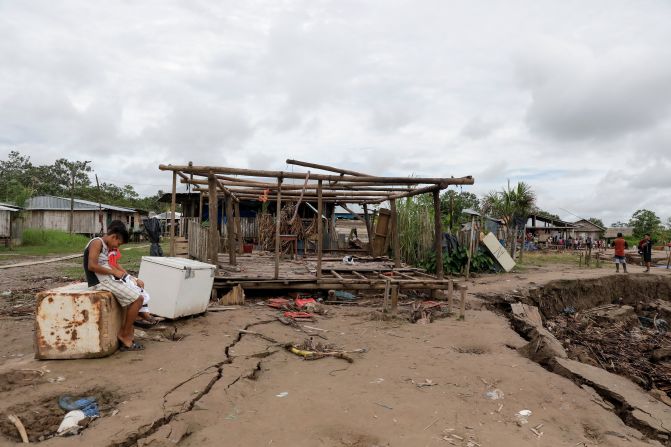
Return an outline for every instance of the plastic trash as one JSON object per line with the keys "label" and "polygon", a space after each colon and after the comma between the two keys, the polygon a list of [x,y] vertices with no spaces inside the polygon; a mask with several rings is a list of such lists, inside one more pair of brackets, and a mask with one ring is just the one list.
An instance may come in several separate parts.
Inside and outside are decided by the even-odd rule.
{"label": "plastic trash", "polygon": [[354,265],[355,263],[353,257],[354,256],[349,255],[343,257],[342,262],[347,265]]}
{"label": "plastic trash", "polygon": [[493,400],[497,400],[504,399],[504,393],[499,389],[494,389],[489,391],[488,391],[483,395],[488,399]]}
{"label": "plastic trash", "polygon": [[57,434],[60,436],[73,435],[78,433],[83,427],[79,425],[79,422],[86,418],[86,416],[83,411],[79,410],[75,410],[69,412],[66,414],[57,431]]}
{"label": "plastic trash", "polygon": [[348,301],[355,300],[358,298],[353,294],[349,292],[338,290],[335,291],[335,296],[337,299],[348,300]]}
{"label": "plastic trash", "polygon": [[519,425],[527,424],[528,422],[528,417],[532,416],[532,412],[531,410],[523,409],[524,410],[520,410],[516,415],[517,421]]}
{"label": "plastic trash", "polygon": [[92,418],[100,416],[100,414],[95,397],[74,398],[67,395],[59,397],[59,405],[63,410],[68,411],[80,410],[84,413],[86,417],[90,417]]}
{"label": "plastic trash", "polygon": [[278,397],[282,398],[288,396],[289,393],[285,391],[283,392],[282,392],[276,395],[276,397]]}

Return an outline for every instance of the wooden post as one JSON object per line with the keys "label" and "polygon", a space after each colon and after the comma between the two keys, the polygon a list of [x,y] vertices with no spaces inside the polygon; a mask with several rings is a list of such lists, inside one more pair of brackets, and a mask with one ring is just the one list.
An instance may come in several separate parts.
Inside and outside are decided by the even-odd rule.
{"label": "wooden post", "polygon": [[210,173],[208,177],[209,189],[208,199],[209,207],[209,221],[208,250],[210,262],[218,267],[219,232],[217,228],[218,222],[218,210],[217,187],[216,177]]}
{"label": "wooden post", "polygon": [[453,302],[454,284],[452,278],[449,279],[448,288],[448,313],[451,314],[453,313]]}
{"label": "wooden post", "polygon": [[436,265],[436,275],[437,279],[442,280],[444,277],[443,262],[442,239],[442,224],[441,215],[440,192],[440,190],[433,191],[434,213],[435,239]]}
{"label": "wooden post", "polygon": [[233,216],[233,199],[230,195],[226,197],[226,207],[227,229],[227,244],[229,255],[229,265],[237,265],[236,254],[235,224]]}
{"label": "wooden post", "polygon": [[322,262],[323,240],[323,223],[322,219],[323,209],[322,184],[322,180],[318,180],[317,194],[318,198],[318,213],[317,238],[318,236],[317,245],[317,279],[320,280],[322,276]]}
{"label": "wooden post", "polygon": [[368,240],[368,250],[370,255],[372,255],[372,246],[373,248],[372,239],[372,235],[371,224],[368,212],[368,207],[366,203],[363,204],[364,216],[364,221],[365,221]]}
{"label": "wooden post", "polygon": [[395,285],[391,287],[391,311],[392,315],[396,315],[398,306],[399,286],[398,285]]}
{"label": "wooden post", "polygon": [[199,200],[198,217],[198,221],[202,223],[203,208],[204,194],[205,193],[201,192],[199,194]]}
{"label": "wooden post", "polygon": [[469,235],[468,254],[466,269],[465,274],[466,279],[468,279],[470,275],[470,267],[473,254],[474,246],[473,240],[474,226],[475,218],[476,217],[472,216],[471,227]]}
{"label": "wooden post", "polygon": [[235,223],[236,237],[239,253],[243,254],[243,238],[241,226],[240,207],[239,202],[235,202]]}
{"label": "wooden post", "polygon": [[459,288],[461,294],[460,311],[459,320],[465,320],[465,305],[466,293],[467,287],[463,285],[460,285]]}
{"label": "wooden post", "polygon": [[401,268],[400,253],[400,242],[399,237],[398,216],[396,204],[396,199],[390,199],[391,209],[391,229],[393,245],[394,257],[394,268]]}
{"label": "wooden post", "polygon": [[175,257],[175,242],[176,244],[175,235],[175,224],[176,202],[176,187],[177,181],[176,179],[177,175],[176,171],[173,171],[172,188],[171,208],[170,227],[170,246],[169,253],[171,257]]}
{"label": "wooden post", "polygon": [[281,239],[280,235],[281,229],[281,197],[282,191],[281,186],[283,181],[282,177],[278,177],[277,184],[276,213],[276,220],[275,243],[275,262],[274,279],[279,279],[279,268],[281,245]]}

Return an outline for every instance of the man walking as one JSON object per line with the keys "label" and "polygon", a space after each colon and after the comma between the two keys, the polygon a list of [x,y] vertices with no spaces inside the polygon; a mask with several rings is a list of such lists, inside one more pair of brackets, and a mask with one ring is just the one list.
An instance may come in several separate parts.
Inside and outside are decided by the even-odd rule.
{"label": "man walking", "polygon": [[627,273],[626,259],[625,254],[625,249],[629,247],[621,232],[617,233],[617,237],[614,241],[613,244],[615,251],[614,260],[616,267],[616,273],[619,273],[619,267],[622,263],[624,273]]}

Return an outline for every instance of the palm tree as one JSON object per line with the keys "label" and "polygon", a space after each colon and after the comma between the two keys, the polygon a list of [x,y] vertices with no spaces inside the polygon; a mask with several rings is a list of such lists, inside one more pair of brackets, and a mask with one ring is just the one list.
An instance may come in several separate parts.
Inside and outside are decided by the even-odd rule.
{"label": "palm tree", "polygon": [[517,237],[519,236],[520,230],[524,230],[529,215],[535,203],[536,195],[529,185],[523,182],[518,182],[516,186],[512,189],[508,181],[507,187],[499,191],[494,191],[486,194],[481,205],[484,212],[500,219],[506,224],[506,240],[510,245],[508,249],[512,257],[514,257]]}

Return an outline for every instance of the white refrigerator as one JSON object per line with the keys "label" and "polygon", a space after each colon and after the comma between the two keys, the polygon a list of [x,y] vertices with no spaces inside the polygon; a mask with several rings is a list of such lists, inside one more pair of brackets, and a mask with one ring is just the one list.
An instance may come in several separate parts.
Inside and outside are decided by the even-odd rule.
{"label": "white refrigerator", "polygon": [[205,312],[207,308],[211,294],[216,266],[184,258],[143,256],[140,265],[139,277],[145,284],[145,290],[150,294],[149,308],[151,313],[161,317],[173,319]]}

